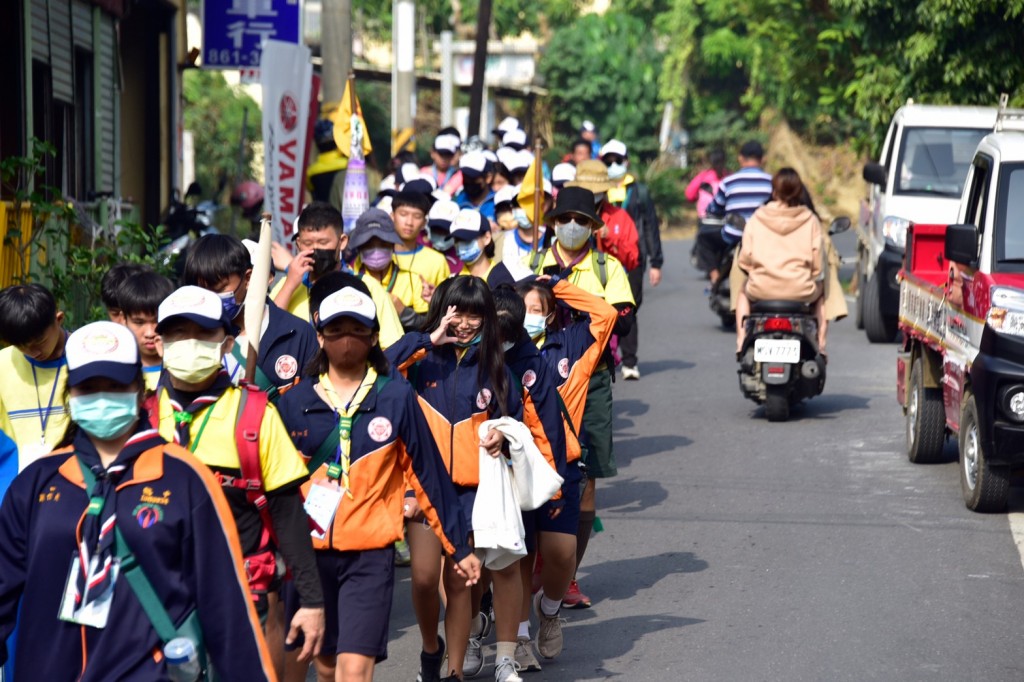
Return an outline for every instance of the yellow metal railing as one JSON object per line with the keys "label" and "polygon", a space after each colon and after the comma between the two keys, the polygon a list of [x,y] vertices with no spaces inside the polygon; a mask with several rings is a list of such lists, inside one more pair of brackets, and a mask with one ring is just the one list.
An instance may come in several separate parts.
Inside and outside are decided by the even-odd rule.
{"label": "yellow metal railing", "polygon": [[0,288],[16,283],[26,278],[29,270],[30,260],[29,249],[24,248],[31,240],[33,223],[31,205],[23,202],[16,211],[13,202],[0,202]]}

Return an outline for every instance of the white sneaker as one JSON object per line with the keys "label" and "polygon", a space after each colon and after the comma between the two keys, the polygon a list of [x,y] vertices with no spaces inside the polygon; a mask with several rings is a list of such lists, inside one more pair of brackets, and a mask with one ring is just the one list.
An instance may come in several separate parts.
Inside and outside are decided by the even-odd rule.
{"label": "white sneaker", "polygon": [[483,667],[482,637],[470,637],[463,663],[463,673],[465,677],[472,677],[480,673]]}
{"label": "white sneaker", "polygon": [[521,677],[518,674],[519,666],[514,659],[506,656],[496,661],[495,668],[495,678],[496,682],[523,682]]}
{"label": "white sneaker", "polygon": [[549,616],[543,613],[541,602],[543,590],[533,597],[533,606],[537,616],[539,624],[538,632],[536,640],[537,650],[544,658],[551,659],[559,655],[563,648],[563,638],[561,620],[558,613],[553,616]]}
{"label": "white sneaker", "polygon": [[621,372],[623,380],[639,380],[640,376],[639,370],[636,366],[632,367],[627,366],[623,364]]}
{"label": "white sneaker", "polygon": [[533,652],[532,642],[529,637],[518,637],[515,653],[515,661],[520,671],[527,672],[540,672],[541,666]]}

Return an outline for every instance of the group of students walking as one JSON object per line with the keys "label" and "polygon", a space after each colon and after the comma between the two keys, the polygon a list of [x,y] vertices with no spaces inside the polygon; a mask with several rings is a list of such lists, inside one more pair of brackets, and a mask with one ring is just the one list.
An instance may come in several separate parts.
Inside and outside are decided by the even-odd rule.
{"label": "group of students walking", "polygon": [[[495,680],[514,682],[563,650],[560,609],[590,606],[575,580],[595,521],[595,479],[616,475],[611,439],[611,336],[625,337],[635,325],[635,302],[626,269],[612,253],[618,231],[585,179],[561,187],[546,211],[544,248],[527,248],[517,262],[495,260],[495,239],[534,236],[520,221],[508,234],[477,208],[447,207],[411,180],[397,184],[345,234],[340,211],[316,201],[301,211],[293,258],[279,248],[275,260],[284,271],[265,302],[259,329],[247,329],[242,308],[251,284],[255,246],[225,235],[204,235],[187,255],[180,287],[145,266],[115,265],[104,279],[103,296],[110,318],[67,333],[57,300],[40,284],[18,285],[0,291],[0,372],[0,486],[0,660],[16,680],[194,679],[192,660],[208,679],[305,679],[312,661],[320,680],[369,680],[387,651],[397,544],[406,539],[411,554],[412,600],[422,640],[419,680],[462,679],[483,671],[483,642],[492,630],[496,636]],[[524,447],[556,483],[527,511],[497,508],[492,462],[517,461]],[[245,348],[258,338],[254,370],[248,375]],[[494,216],[518,210],[514,195]]]}

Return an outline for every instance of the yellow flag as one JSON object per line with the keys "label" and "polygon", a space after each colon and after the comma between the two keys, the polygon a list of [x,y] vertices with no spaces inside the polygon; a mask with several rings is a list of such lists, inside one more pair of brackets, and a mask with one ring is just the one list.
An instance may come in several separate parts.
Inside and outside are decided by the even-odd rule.
{"label": "yellow flag", "polygon": [[[544,193],[542,183],[542,169],[538,167],[536,157],[529,167],[522,182],[517,198],[518,205],[525,211],[527,217],[533,222],[535,218],[535,206],[539,202],[541,206],[540,223],[542,224],[544,219],[543,212],[543,207]],[[538,196],[537,189],[538,179],[540,177],[541,188]]]}
{"label": "yellow flag", "polygon": [[352,158],[352,141],[353,101],[355,104],[355,112],[361,132],[363,157],[368,156],[372,151],[372,146],[358,99],[351,90],[352,82],[347,80],[344,93],[341,101],[332,114],[333,130],[334,139],[339,151],[343,154]]}

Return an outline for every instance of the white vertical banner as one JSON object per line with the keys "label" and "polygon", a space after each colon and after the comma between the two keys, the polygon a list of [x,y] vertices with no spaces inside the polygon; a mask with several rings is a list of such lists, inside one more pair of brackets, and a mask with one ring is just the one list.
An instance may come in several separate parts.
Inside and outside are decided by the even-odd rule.
{"label": "white vertical banner", "polygon": [[312,76],[311,54],[309,47],[267,39],[263,46],[260,67],[260,77],[263,93],[262,127],[265,161],[265,194],[264,209],[272,214],[272,239],[293,252],[293,224],[302,206],[304,169]]}

